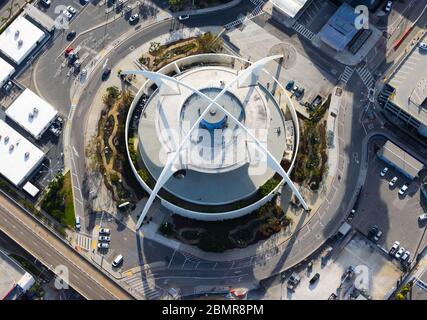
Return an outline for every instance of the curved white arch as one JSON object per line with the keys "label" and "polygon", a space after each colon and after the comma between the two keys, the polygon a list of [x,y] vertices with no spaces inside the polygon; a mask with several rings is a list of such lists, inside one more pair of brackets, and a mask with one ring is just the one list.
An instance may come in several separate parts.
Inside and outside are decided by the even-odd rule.
{"label": "curved white arch", "polygon": [[[207,108],[201,114],[186,135],[176,151],[171,154],[157,181],[143,210],[138,220],[136,228],[139,229],[147,213],[159,191],[167,181],[174,174],[174,166],[182,149],[190,138],[192,133],[198,126],[213,104],[219,108],[223,112],[248,135],[255,143],[256,148],[264,154],[267,158],[267,165],[276,172],[280,174],[290,187],[301,203],[305,210],[309,210],[308,206],[300,193],[278,161],[274,157],[246,127],[240,122],[229,112],[216,101],[234,84],[238,81],[241,81],[237,84],[253,85],[256,82],[263,67],[267,62],[283,57],[280,55],[279,55],[264,58],[256,62],[236,76],[232,81],[228,83],[218,95],[213,100],[209,97],[195,88],[181,81],[163,74],[142,70],[125,71],[121,74],[141,74],[153,81],[158,85],[160,91],[164,94],[175,94],[179,93],[179,86],[181,85],[195,93],[210,102]],[[246,82],[250,76],[249,83]]]}

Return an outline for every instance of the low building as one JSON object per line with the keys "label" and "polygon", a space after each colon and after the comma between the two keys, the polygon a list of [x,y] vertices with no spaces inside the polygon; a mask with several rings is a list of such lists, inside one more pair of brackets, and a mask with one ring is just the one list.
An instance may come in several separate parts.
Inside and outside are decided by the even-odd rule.
{"label": "low building", "polygon": [[14,73],[16,69],[4,60],[0,58],[0,87],[2,87],[9,79]]}
{"label": "low building", "polygon": [[416,159],[411,155],[392,142],[388,140],[385,145],[380,149],[378,153],[378,157],[399,171],[410,179],[414,179],[423,168],[425,166],[421,162]]}
{"label": "low building", "polygon": [[0,250],[0,300],[16,300],[25,292],[35,283],[34,277],[23,269],[23,268],[7,255],[7,254]]}
{"label": "low building", "polygon": [[34,137],[35,139],[39,139],[49,127],[56,118],[58,113],[52,106],[29,89],[25,89],[6,111],[6,115]]}
{"label": "low building", "polygon": [[45,32],[40,29],[23,16],[20,16],[14,20],[5,31],[0,34],[0,51],[12,61],[18,65],[20,65],[41,42],[46,36]]}
{"label": "low building", "polygon": [[41,163],[45,156],[44,152],[39,149],[2,120],[0,120],[0,174],[6,178],[17,187],[21,186],[23,183],[34,171]]}
{"label": "low building", "polygon": [[358,15],[353,7],[347,4],[348,3],[343,3],[331,17],[328,21],[322,28],[319,33],[320,39],[326,44],[333,49],[337,51],[342,51],[349,45],[352,40],[356,35],[358,31],[355,26],[355,21]]}
{"label": "low building", "polygon": [[291,18],[295,18],[302,13],[303,9],[304,8],[308,6],[311,1],[307,0],[270,0],[273,5],[273,17],[279,20],[281,16],[284,15]]}

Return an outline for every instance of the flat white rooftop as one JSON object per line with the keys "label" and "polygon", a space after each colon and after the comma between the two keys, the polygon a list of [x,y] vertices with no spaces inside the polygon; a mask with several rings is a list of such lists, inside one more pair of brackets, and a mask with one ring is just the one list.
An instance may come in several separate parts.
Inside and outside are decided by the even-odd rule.
{"label": "flat white rooftop", "polygon": [[12,66],[4,60],[0,58],[0,86],[4,84],[15,71],[14,67]]}
{"label": "flat white rooftop", "polygon": [[2,120],[0,120],[0,173],[16,186],[19,186],[33,171],[42,161],[44,157],[44,153]]}
{"label": "flat white rooftop", "polygon": [[292,18],[294,18],[297,14],[304,6],[307,2],[309,0],[271,0],[272,4],[286,14]]}
{"label": "flat white rooftop", "polygon": [[4,32],[0,34],[0,50],[18,65],[34,50],[39,42],[45,37],[45,33],[31,22],[22,16],[18,16]]}
{"label": "flat white rooftop", "polygon": [[39,139],[56,117],[58,112],[48,103],[29,89],[25,89],[23,92],[6,111],[6,115],[37,139]]}

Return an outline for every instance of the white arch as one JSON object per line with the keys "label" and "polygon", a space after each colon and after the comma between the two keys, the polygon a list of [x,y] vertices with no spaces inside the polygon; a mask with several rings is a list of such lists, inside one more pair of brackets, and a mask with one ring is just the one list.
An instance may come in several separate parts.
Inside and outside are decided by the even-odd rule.
{"label": "white arch", "polygon": [[[153,81],[158,85],[159,91],[165,90],[162,86],[167,85],[164,93],[168,95],[168,88],[175,87],[170,85],[172,82],[178,88],[180,84],[210,102],[208,106],[202,113],[186,135],[176,151],[170,155],[168,160],[160,175],[138,220],[136,228],[139,229],[147,213],[159,191],[167,181],[174,174],[174,165],[182,149],[189,139],[192,133],[198,126],[213,104],[214,104],[222,111],[247,134],[248,134],[256,145],[257,149],[267,156],[267,165],[276,172],[280,174],[290,187],[306,210],[310,210],[302,196],[278,161],[274,157],[247,128],[240,122],[229,112],[216,101],[237,81],[239,86],[243,85],[251,85],[255,84],[259,76],[261,70],[267,62],[283,57],[280,54],[275,56],[267,57],[256,62],[236,76],[237,77],[227,84],[224,88],[213,100],[209,97],[195,88],[181,81],[163,74],[142,70],[126,71],[121,74],[141,74]],[[247,78],[250,78],[248,83]],[[170,94],[175,94],[172,91]]]}

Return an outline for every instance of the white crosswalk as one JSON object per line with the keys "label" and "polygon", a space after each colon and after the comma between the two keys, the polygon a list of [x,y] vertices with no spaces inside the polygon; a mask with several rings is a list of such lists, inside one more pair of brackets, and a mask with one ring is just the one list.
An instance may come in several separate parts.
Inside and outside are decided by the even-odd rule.
{"label": "white crosswalk", "polygon": [[92,246],[92,240],[90,237],[79,234],[77,234],[76,238],[77,244],[79,247],[87,251],[90,251]]}
{"label": "white crosswalk", "polygon": [[347,83],[352,76],[354,72],[354,69],[353,69],[348,66],[346,66],[343,72],[340,77],[340,80],[345,84]]}
{"label": "white crosswalk", "polygon": [[264,13],[262,9],[266,1],[262,0],[249,0],[256,6],[254,9],[251,13],[246,16],[242,16],[239,18],[225,25],[224,28],[228,30],[235,27]]}
{"label": "white crosswalk", "polygon": [[315,34],[303,25],[297,22],[295,22],[292,27],[293,29],[301,35],[308,39],[308,40],[312,40],[315,35]]}
{"label": "white crosswalk", "polygon": [[129,277],[124,280],[124,281],[127,285],[131,287],[132,291],[135,291],[148,300],[154,300],[158,299],[162,296],[162,292],[160,288],[159,290],[154,284],[148,282],[147,280],[142,278],[140,274],[136,274]]}
{"label": "white crosswalk", "polygon": [[368,89],[372,88],[375,82],[375,80],[371,73],[367,67],[366,65],[362,67],[358,67],[356,70],[361,79]]}

